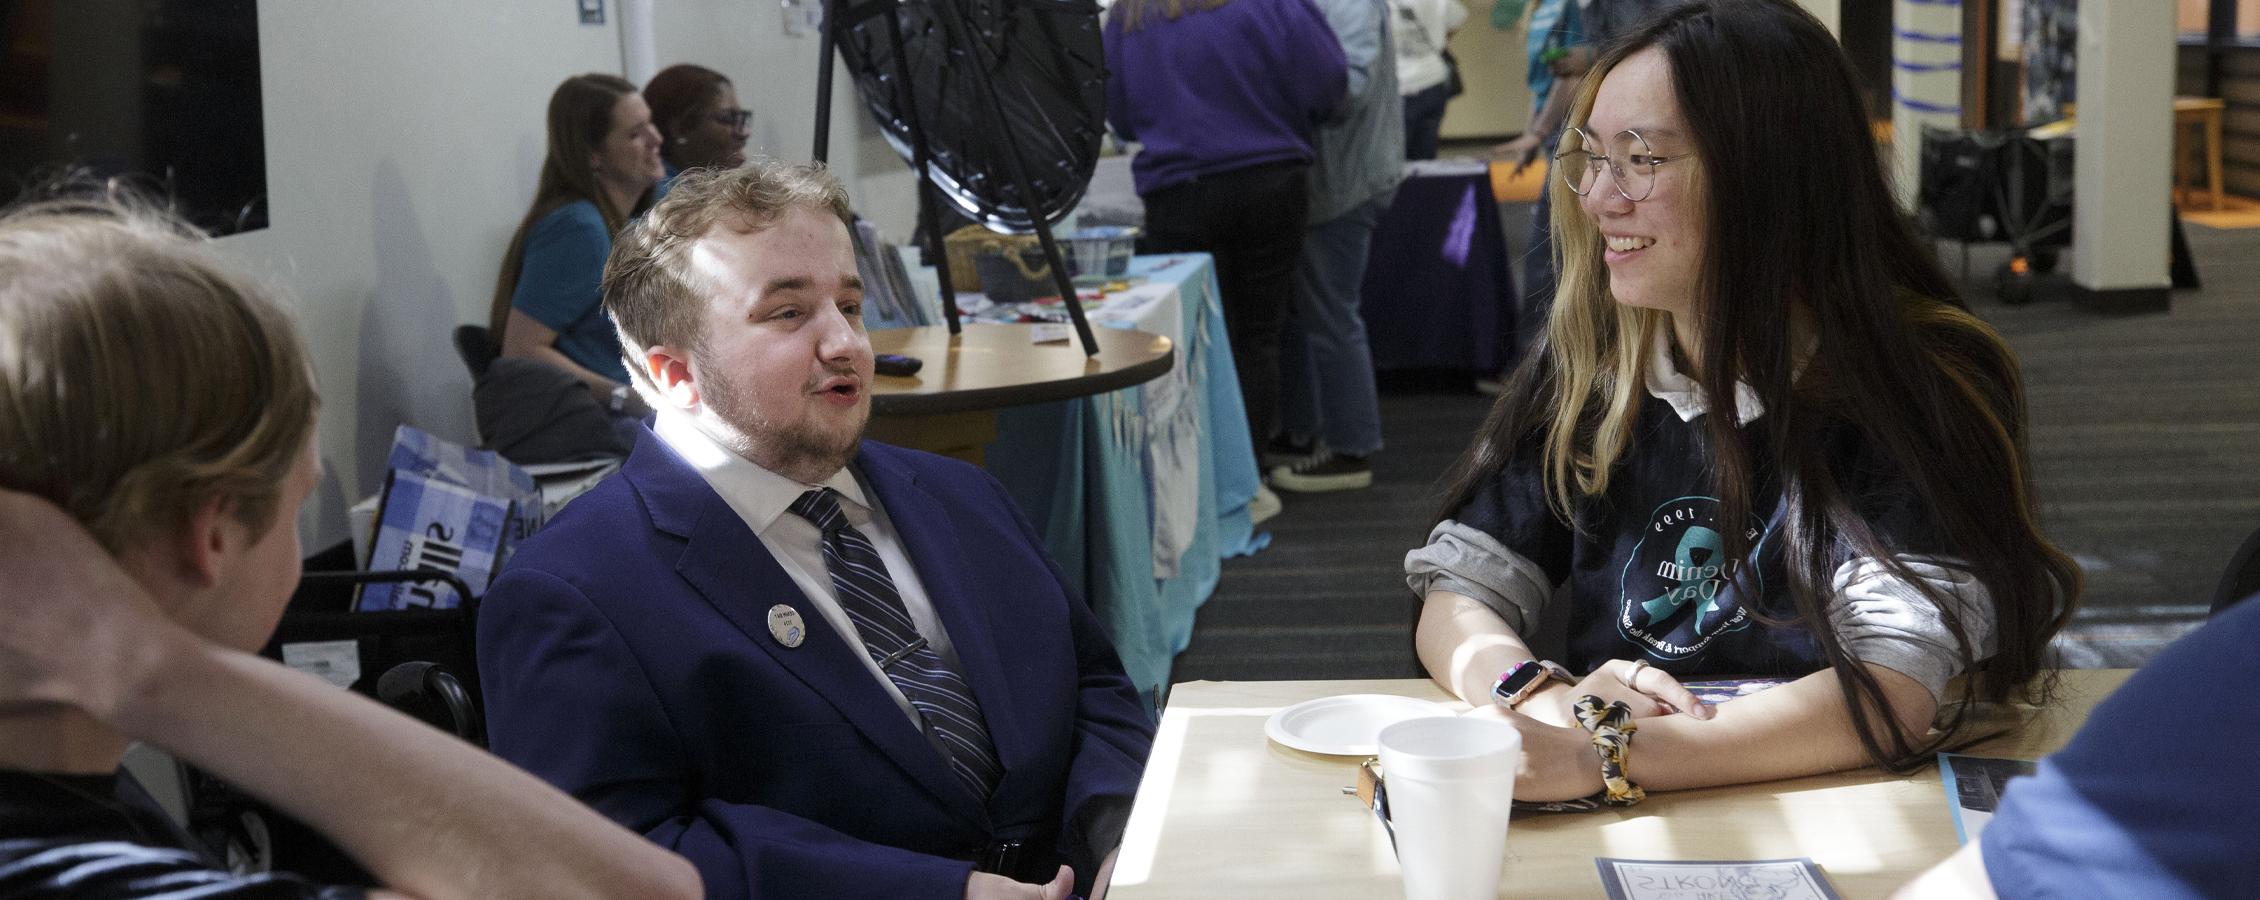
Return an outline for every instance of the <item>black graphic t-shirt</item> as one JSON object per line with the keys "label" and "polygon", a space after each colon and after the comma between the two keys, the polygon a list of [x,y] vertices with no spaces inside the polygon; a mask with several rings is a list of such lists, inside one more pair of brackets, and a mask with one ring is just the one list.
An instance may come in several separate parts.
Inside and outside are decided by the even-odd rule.
{"label": "black graphic t-shirt", "polygon": [[351,900],[365,896],[361,888],[317,886],[287,874],[233,875],[211,859],[154,806],[140,786],[122,775],[52,775],[0,769],[0,896],[12,900],[194,897],[202,900]]}
{"label": "black graphic t-shirt", "polygon": [[[1582,673],[1608,660],[1641,658],[1678,676],[1799,676],[1824,668],[1825,660],[1807,625],[1795,620],[1786,586],[1777,513],[1780,487],[1775,461],[1758,440],[1745,441],[1757,485],[1745,520],[1722,523],[1723,505],[1713,492],[1709,453],[1701,419],[1683,421],[1668,401],[1645,397],[1634,432],[1603,497],[1581,500],[1575,508],[1576,528],[1560,520],[1547,504],[1536,449],[1530,447],[1451,517],[1462,524],[1481,530],[1543,570],[1549,584],[1568,583],[1572,595],[1566,664]],[[1936,531],[1904,480],[1886,471],[1848,426],[1829,435],[1835,477],[1859,513],[1895,554],[1939,553]],[[1724,558],[1729,529],[1739,530],[1752,554],[1741,560]],[[1837,563],[1852,559],[1848,548]]]}

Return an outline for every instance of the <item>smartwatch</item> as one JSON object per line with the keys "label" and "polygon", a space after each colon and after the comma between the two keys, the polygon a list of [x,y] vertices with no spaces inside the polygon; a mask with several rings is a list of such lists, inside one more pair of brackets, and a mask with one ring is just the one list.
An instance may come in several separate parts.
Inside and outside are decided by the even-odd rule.
{"label": "smartwatch", "polygon": [[1557,679],[1567,683],[1575,680],[1575,676],[1559,664],[1544,660],[1529,660],[1518,664],[1501,675],[1492,692],[1492,701],[1508,709],[1514,709],[1541,690],[1549,679]]}

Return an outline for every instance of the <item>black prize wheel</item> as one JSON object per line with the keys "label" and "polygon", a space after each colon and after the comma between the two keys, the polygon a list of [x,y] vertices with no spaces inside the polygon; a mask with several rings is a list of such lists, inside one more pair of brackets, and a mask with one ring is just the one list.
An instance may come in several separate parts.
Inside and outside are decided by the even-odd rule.
{"label": "black prize wheel", "polygon": [[[1026,233],[1058,223],[1079,203],[1095,168],[1104,134],[1105,72],[1097,4],[1085,0],[868,0],[849,5],[837,34],[838,48],[857,84],[859,94],[895,150],[916,169],[921,132],[929,159],[926,169],[938,193],[969,218],[999,232]],[[1011,154],[1018,154],[1030,189],[1024,194],[1012,170]],[[889,34],[889,18],[899,23],[900,40]]]}

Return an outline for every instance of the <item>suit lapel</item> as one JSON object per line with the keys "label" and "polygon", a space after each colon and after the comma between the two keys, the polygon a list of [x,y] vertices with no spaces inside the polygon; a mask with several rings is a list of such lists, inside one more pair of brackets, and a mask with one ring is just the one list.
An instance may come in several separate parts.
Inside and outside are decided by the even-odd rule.
{"label": "suit lapel", "polygon": [[997,641],[1004,628],[995,599],[985,596],[968,581],[985,563],[967,552],[954,525],[953,512],[918,484],[918,477],[891,455],[874,454],[868,442],[859,459],[863,474],[882,503],[955,650],[959,665],[973,690],[1005,774],[995,794],[1001,795],[1030,751],[1019,730],[1011,680],[1004,668]]}
{"label": "suit lapel", "polygon": [[[853,645],[832,627],[743,521],[699,474],[647,431],[623,471],[645,501],[655,529],[682,538],[686,545],[674,568],[704,601],[742,632],[747,641],[825,700],[944,806],[982,822],[980,806],[954,775],[936,748],[918,731],[862,663],[863,647]],[[799,647],[786,647],[769,633],[768,610],[776,604],[788,605],[800,615],[807,636]]]}

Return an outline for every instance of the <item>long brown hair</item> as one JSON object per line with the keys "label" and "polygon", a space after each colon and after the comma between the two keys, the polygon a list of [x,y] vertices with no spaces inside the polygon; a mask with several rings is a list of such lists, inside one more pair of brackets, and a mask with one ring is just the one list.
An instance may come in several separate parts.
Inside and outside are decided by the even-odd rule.
{"label": "long brown hair", "polygon": [[[618,209],[598,183],[589,161],[611,131],[613,110],[620,97],[637,92],[634,85],[621,77],[602,73],[589,73],[568,78],[553,91],[547,108],[547,151],[533,200],[513,236],[500,268],[490,314],[490,337],[499,347],[508,321],[512,297],[520,279],[526,235],[535,224],[560,207],[585,199],[595,204],[609,233],[616,235],[636,209]],[[636,206],[648,205],[651,193],[648,189]]]}
{"label": "long brown hair", "polygon": [[[1877,764],[1903,772],[1956,734],[1972,702],[2046,696],[2045,655],[2049,640],[2070,618],[2082,581],[2077,565],[2042,536],[2027,465],[2025,406],[2018,364],[2000,336],[1971,314],[1898,208],[1870,133],[1863,94],[1839,46],[1818,20],[1785,0],[1703,0],[1669,10],[1606,50],[1580,89],[1569,121],[1584,122],[1606,73],[1634,53],[1655,47],[1666,59],[1695,150],[1696,186],[1709,238],[1691,313],[1701,324],[1699,384],[1711,410],[1734,410],[1737,381],[1754,388],[1767,413],[1743,427],[1728,413],[1702,417],[1722,522],[1746,521],[1758,478],[1746,440],[1779,459],[1784,559],[1792,608],[1836,671],[1863,747]],[[1598,229],[1559,179],[1552,184],[1559,288],[1547,331],[1446,481],[1444,517],[1463,506],[1520,451],[1537,451],[1553,512],[1568,522],[1578,501],[1600,497],[1631,442],[1647,354],[1669,314],[1619,306],[1610,295]],[[1923,592],[1957,640],[1969,676],[1941,739],[1926,743],[1891,716],[1880,686],[1831,629],[1826,611],[1836,565],[1846,548],[1879,561]],[[1855,509],[1831,435],[1847,428],[1908,486],[1940,535],[1993,597],[1997,652],[1980,662],[1957,606],[1914,575]],[[1802,364],[1788,327],[1794,312],[1810,315],[1818,346]],[[1728,559],[1745,559],[1752,547],[1740,529],[1726,529]]]}

